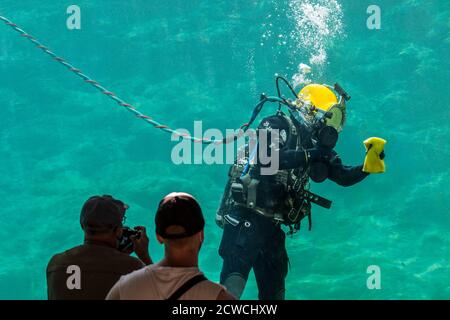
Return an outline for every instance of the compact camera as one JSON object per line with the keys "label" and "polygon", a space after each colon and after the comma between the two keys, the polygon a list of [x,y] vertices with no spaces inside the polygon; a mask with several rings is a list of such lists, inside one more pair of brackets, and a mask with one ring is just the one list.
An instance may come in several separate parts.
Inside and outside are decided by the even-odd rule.
{"label": "compact camera", "polygon": [[119,243],[118,247],[119,251],[124,252],[130,253],[134,251],[134,245],[132,240],[131,237],[134,236],[138,239],[139,239],[141,234],[140,230],[136,229],[137,228],[132,228],[125,226],[123,228],[123,232],[121,238],[119,239]]}

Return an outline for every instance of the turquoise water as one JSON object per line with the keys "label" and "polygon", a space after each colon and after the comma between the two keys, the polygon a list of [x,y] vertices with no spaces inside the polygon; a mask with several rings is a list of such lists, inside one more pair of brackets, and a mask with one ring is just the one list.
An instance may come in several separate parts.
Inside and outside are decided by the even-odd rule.
{"label": "turquoise water", "polygon": [[[175,128],[193,129],[193,120],[203,120],[203,128],[235,128],[246,122],[261,92],[275,94],[273,77],[276,72],[299,80],[299,63],[309,64],[313,71],[307,78],[322,83],[340,82],[352,96],[348,109],[348,120],[336,149],[347,164],[361,164],[364,157],[363,139],[378,135],[386,139],[387,174],[372,176],[351,188],[342,188],[329,182],[313,185],[312,190],[334,201],[331,211],[315,207],[313,231],[303,230],[286,242],[291,265],[287,282],[287,299],[450,299],[449,170],[449,44],[450,10],[447,0],[367,0],[199,1],[75,1],[81,8],[81,30],[67,30],[66,9],[72,1],[18,1],[2,0],[0,12],[88,74],[147,114]],[[0,299],[46,299],[45,267],[51,255],[81,243],[82,235],[78,222],[80,208],[85,199],[94,194],[112,194],[130,204],[127,223],[131,225],[144,224],[151,230],[151,255],[158,261],[163,253],[153,234],[153,214],[161,197],[173,190],[190,192],[199,199],[206,215],[206,239],[199,264],[209,278],[218,281],[221,263],[217,250],[221,234],[214,222],[214,215],[225,183],[228,165],[173,165],[170,155],[173,145],[168,134],[155,130],[116,105],[50,59],[11,29],[0,24],[0,184],[2,241],[0,245]],[[366,27],[367,7],[374,2],[381,8],[381,30],[370,30]],[[381,290],[367,290],[368,265],[378,265],[381,269]],[[257,296],[256,285],[252,274],[243,297],[254,300]]]}

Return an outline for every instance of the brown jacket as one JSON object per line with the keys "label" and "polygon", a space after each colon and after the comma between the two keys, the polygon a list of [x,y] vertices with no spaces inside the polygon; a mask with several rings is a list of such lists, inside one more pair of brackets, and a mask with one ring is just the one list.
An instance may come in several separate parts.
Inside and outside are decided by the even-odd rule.
{"label": "brown jacket", "polygon": [[[119,279],[122,276],[144,267],[144,264],[138,259],[130,256],[110,247],[91,244],[85,244],[56,255],[52,257],[47,267],[48,300],[103,300],[113,286]],[[79,279],[80,289],[73,287],[73,278],[76,272],[68,266],[75,266],[79,267]]]}

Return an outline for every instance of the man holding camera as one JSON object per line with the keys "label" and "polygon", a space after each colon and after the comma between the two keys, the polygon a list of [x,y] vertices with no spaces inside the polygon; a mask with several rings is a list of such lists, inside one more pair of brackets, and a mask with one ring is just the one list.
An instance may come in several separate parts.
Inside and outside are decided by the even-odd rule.
{"label": "man holding camera", "polygon": [[[129,207],[121,201],[109,196],[93,196],[86,201],[81,212],[80,223],[84,233],[84,244],[78,246],[52,257],[47,267],[48,299],[57,300],[75,299],[80,300],[103,300],[120,277],[152,263],[148,250],[149,240],[144,227],[140,226],[132,230],[123,226],[126,211]],[[129,256],[134,251],[139,258]]]}

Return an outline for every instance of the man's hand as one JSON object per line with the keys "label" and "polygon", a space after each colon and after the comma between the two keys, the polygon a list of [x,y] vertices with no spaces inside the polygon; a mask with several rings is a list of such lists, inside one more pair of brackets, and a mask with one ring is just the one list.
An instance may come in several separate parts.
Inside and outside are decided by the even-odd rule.
{"label": "man's hand", "polygon": [[139,226],[134,229],[141,231],[139,236],[134,236],[130,237],[133,242],[135,251],[137,256],[139,257],[139,259],[147,265],[149,265],[153,263],[150,257],[148,249],[149,243],[149,239],[146,232],[146,228],[142,226]]}

